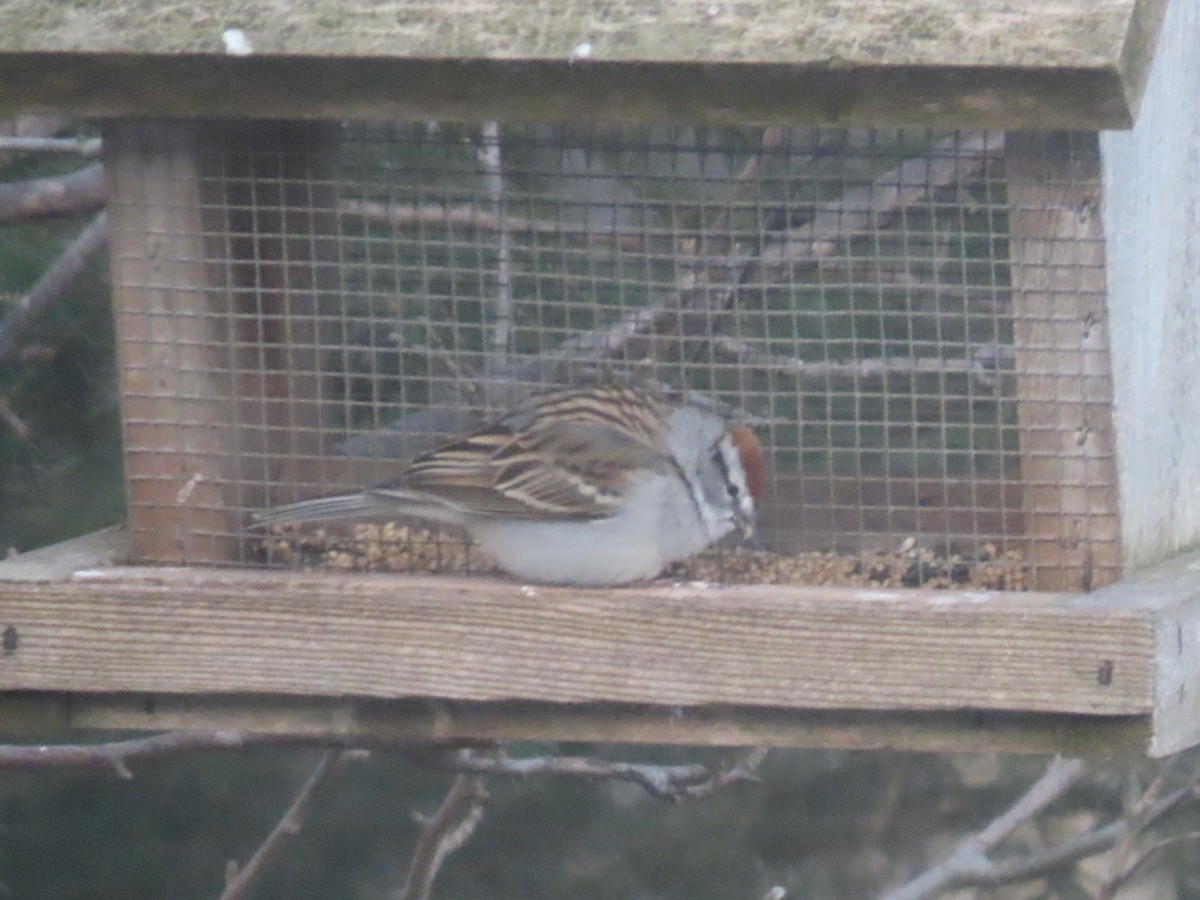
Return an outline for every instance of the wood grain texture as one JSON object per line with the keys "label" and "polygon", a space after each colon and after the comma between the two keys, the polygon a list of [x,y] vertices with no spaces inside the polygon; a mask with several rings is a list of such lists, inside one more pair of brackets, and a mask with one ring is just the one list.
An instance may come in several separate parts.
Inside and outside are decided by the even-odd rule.
{"label": "wood grain texture", "polygon": [[1123,752],[1173,753],[1200,742],[1200,553],[1177,559],[1085,596],[658,586],[603,592],[532,589],[506,582],[275,572],[111,568],[123,556],[121,532],[107,531],[0,563],[0,621],[6,642],[0,657],[0,733],[18,738],[63,729],[219,729],[359,741],[497,739],[1047,752],[1100,756]]}
{"label": "wood grain texture", "polygon": [[1122,571],[1113,424],[1109,332],[1105,304],[1104,236],[1099,211],[1099,166],[1095,135],[1059,133],[1012,135],[1005,144],[1013,305],[1013,338],[1016,355],[1017,401],[1022,481],[1026,485],[1025,522],[1033,587],[1043,590],[1088,590],[1113,582]]}
{"label": "wood grain texture", "polygon": [[1096,608],[1069,596],[654,585],[606,592],[524,587],[510,582],[311,573],[117,568],[78,574],[72,581],[43,584],[0,583],[0,626],[9,630],[12,649],[0,658],[0,689],[79,692],[278,695],[381,698],[430,697],[473,701],[606,702],[691,706],[725,705],[820,710],[973,710],[1138,716],[1150,714],[1154,699],[1154,617],[1144,609]]}
{"label": "wood grain texture", "polygon": [[1155,685],[1154,726],[1150,752],[1158,757],[1168,755],[1200,743],[1200,552],[1179,556],[1094,593],[1089,599],[1100,607],[1123,608],[1141,608],[1155,613]]}
{"label": "wood grain texture", "polygon": [[[596,0],[559,4],[538,0],[372,3],[248,4],[211,0],[180,7],[142,2],[71,3],[66,0],[1,0],[0,5],[0,80],[9,88],[4,101],[15,109],[39,106],[95,115],[134,115],[520,119],[526,121],[571,118],[648,121],[954,125],[980,127],[1125,127],[1131,122],[1165,0],[1061,0],[1038,4],[997,4],[981,0],[827,0],[821,3],[723,2]],[[242,28],[255,52],[242,58],[225,55],[221,34],[229,27]]]}
{"label": "wood grain texture", "polygon": [[1097,758],[1145,753],[1150,741],[1151,718],[1144,716],[1073,716],[955,711],[950,712],[824,711],[718,706],[681,708],[623,704],[556,704],[507,701],[487,703],[440,700],[397,701],[267,696],[127,695],[25,692],[0,694],[0,737],[8,741],[46,740],[48,735],[76,731],[223,731],[306,740],[330,740],[363,747],[386,746],[405,741],[545,741],[666,745],[755,746],[854,749],[900,749],[932,752],[969,751],[1056,753]]}

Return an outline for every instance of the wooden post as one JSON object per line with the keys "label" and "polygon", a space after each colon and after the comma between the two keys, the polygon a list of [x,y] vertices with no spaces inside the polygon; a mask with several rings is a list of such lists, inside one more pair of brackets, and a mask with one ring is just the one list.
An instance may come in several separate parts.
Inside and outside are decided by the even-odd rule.
{"label": "wooden post", "polygon": [[1104,239],[1099,206],[1099,162],[1094,134],[1049,133],[1009,135],[1006,156],[1019,433],[1026,509],[1027,556],[1035,590],[1088,590],[1113,582],[1122,570],[1112,412],[1112,388],[1105,297]]}
{"label": "wooden post", "polygon": [[105,146],[113,224],[113,276],[123,400],[130,522],[137,559],[158,562],[229,562],[244,558],[245,550],[236,538],[249,510],[292,497],[267,497],[267,486],[278,481],[323,481],[321,336],[322,294],[336,284],[334,177],[336,126],[287,123],[198,123],[114,121],[106,127]]}
{"label": "wooden post", "polygon": [[121,392],[129,518],[136,558],[158,561],[223,562],[235,557],[235,545],[230,536],[235,525],[225,488],[234,475],[228,448],[234,444],[229,368],[223,351],[228,345],[229,296],[214,281],[206,259],[193,125],[158,122],[112,121],[105,126],[104,145],[109,197],[111,264]]}

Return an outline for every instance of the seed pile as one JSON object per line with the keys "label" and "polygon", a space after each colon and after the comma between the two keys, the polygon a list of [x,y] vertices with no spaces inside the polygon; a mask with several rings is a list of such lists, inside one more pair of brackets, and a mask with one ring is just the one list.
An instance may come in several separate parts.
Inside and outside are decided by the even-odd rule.
{"label": "seed pile", "polygon": [[744,584],[835,586],[851,587],[971,589],[1021,591],[1028,589],[1028,574],[1021,554],[1014,550],[1002,552],[989,543],[974,557],[961,554],[939,554],[929,549],[913,547],[890,552],[846,553],[815,551],[786,555],[740,548],[702,555],[675,565],[669,574],[675,579]]}
{"label": "seed pile", "polygon": [[[843,553],[823,551],[782,554],[739,547],[719,548],[672,566],[663,576],[672,580],[719,583],[901,588],[906,587],[1027,591],[1029,575],[1019,550],[1002,550],[990,543],[983,545],[977,555],[936,553],[909,540],[893,552]],[[278,566],[413,573],[482,574],[497,572],[494,562],[478,548],[449,531],[392,523],[358,525],[351,530],[306,526],[276,526],[261,542],[265,563]]]}

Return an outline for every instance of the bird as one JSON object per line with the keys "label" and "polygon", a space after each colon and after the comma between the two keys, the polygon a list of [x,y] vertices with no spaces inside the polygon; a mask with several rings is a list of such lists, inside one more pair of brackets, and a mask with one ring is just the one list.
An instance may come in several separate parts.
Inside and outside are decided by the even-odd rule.
{"label": "bird", "polygon": [[712,408],[692,401],[668,399],[658,390],[628,386],[592,385],[557,389],[531,397],[490,423],[412,459],[393,481],[360,492],[308,500],[264,510],[256,516],[259,528],[310,520],[383,515],[414,517],[461,527],[510,574],[532,582],[577,586],[610,586],[654,579],[671,563],[687,558],[737,530],[746,540],[754,537],[756,505],[766,491],[764,451],[752,429],[727,421]]}

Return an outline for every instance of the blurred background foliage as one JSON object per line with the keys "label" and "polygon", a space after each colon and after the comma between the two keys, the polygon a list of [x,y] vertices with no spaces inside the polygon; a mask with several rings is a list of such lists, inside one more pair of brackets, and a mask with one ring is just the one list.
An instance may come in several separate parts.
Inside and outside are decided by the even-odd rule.
{"label": "blurred background foliage", "polygon": [[[0,361],[0,403],[10,415],[0,420],[0,549],[27,550],[122,521],[124,510],[124,491],[121,479],[121,451],[113,333],[109,302],[107,257],[94,258],[39,323],[36,331],[15,359]],[[0,228],[0,322],[7,316],[43,272],[52,264],[90,218],[91,214],[13,224]],[[71,156],[18,156],[0,166],[0,181],[12,182],[54,176],[79,167]]]}
{"label": "blurred background foliage", "polygon": [[[481,164],[479,128],[430,122],[348,128],[340,145],[339,195],[353,204],[381,209],[449,209],[464,213],[397,226],[381,215],[339,219],[339,292],[330,312],[343,324],[331,341],[348,346],[344,426],[349,432],[385,427],[395,407],[449,401],[447,373],[439,360],[448,351],[469,374],[495,376],[491,337],[502,239],[512,307],[511,352],[517,374],[530,359],[552,357],[570,338],[613,325],[640,308],[719,305],[705,327],[765,358],[801,360],[809,366],[904,358],[964,360],[981,348],[1011,345],[1006,198],[994,145],[983,165],[951,135],[922,129],[810,129],[522,126],[502,130],[502,193]],[[775,370],[722,353],[701,334],[607,354],[607,365],[639,371],[649,357],[654,378],[727,401],[765,429],[775,469],[815,476],[914,473],[927,477],[1019,475],[1012,383],[980,391],[967,370],[892,373],[887,380],[799,385]],[[899,184],[920,199],[885,210],[854,226],[872,181],[925,154],[934,160],[960,162],[963,175],[948,183],[924,184],[918,171]],[[839,201],[853,197],[837,252],[827,254],[787,243],[824,210],[826,229]],[[507,229],[481,219],[500,218],[501,200]]]}
{"label": "blurred background foliage", "polygon": [[[756,900],[777,884],[792,898],[863,900],[944,860],[963,837],[981,829],[1039,776],[1045,761],[983,754],[938,755],[885,752],[775,751],[759,771],[760,778],[694,801],[674,803],[650,797],[633,785],[536,778],[519,781],[491,778],[482,822],[467,845],[449,858],[435,885],[433,897],[485,900],[552,898],[591,900]],[[319,754],[308,750],[259,749],[237,753],[200,753],[136,765],[131,782],[91,770],[5,776],[0,781],[0,895],[23,898],[217,898],[228,860],[246,861],[286,808]],[[383,897],[401,882],[419,828],[414,813],[432,814],[451,778],[426,772],[384,752],[345,766],[321,794],[303,831],[249,895],[258,900]],[[1020,855],[1120,816],[1131,793],[1146,787],[1155,767],[1133,762],[1100,769],[1053,806],[1050,814],[1021,828],[1006,845],[1005,855]],[[1118,896],[1127,900],[1200,897],[1200,874],[1194,847],[1182,842]],[[1103,857],[1018,887],[953,894],[961,898],[1092,897],[1114,862]],[[513,745],[512,756],[566,750],[647,761],[722,761],[719,750]],[[1170,823],[1172,832],[1200,826],[1193,808],[1182,810]]]}

